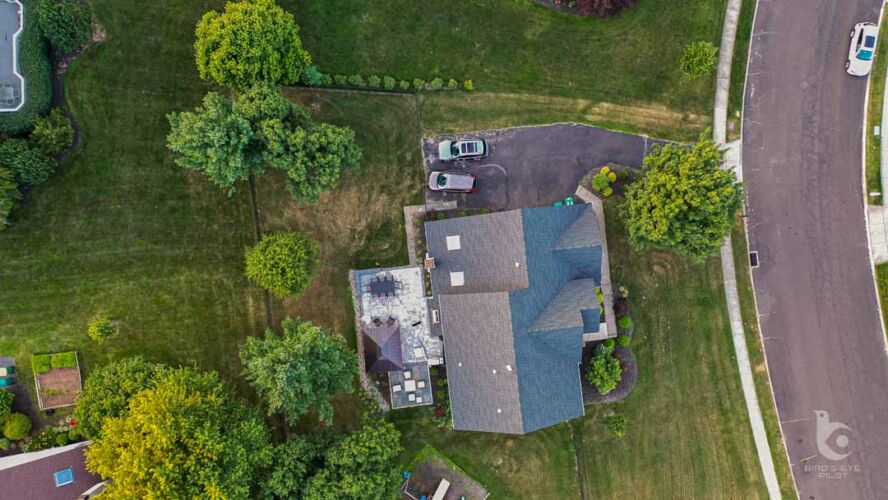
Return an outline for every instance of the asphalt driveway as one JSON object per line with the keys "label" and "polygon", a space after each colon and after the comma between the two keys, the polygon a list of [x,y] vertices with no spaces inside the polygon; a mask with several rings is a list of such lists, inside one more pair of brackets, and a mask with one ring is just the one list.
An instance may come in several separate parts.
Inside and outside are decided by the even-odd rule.
{"label": "asphalt driveway", "polygon": [[[450,135],[423,139],[423,148],[426,179],[431,171],[459,171],[472,173],[477,176],[476,192],[468,194],[434,192],[426,188],[427,205],[432,209],[450,207],[454,201],[457,208],[486,208],[497,210],[549,205],[573,194],[581,178],[591,170],[609,163],[640,167],[644,157],[658,141],[642,136],[612,131],[596,127],[573,124],[557,124],[545,126],[525,127]],[[486,139],[490,153],[485,159],[457,162],[442,162],[437,159],[437,145],[440,140],[470,137]]]}

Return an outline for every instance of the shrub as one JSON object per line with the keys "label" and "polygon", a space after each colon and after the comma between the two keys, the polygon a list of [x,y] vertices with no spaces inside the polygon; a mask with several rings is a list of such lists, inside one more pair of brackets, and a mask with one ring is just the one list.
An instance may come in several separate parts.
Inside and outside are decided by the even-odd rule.
{"label": "shrub", "polygon": [[439,378],[437,382],[437,385],[440,387],[445,387],[447,384],[447,380],[444,378]]}
{"label": "shrub", "polygon": [[88,336],[95,342],[100,345],[108,338],[115,334],[115,330],[113,323],[106,317],[102,316],[96,316],[88,323]]}
{"label": "shrub", "polygon": [[17,441],[26,438],[31,431],[32,424],[29,418],[25,415],[21,413],[11,413],[6,419],[3,429],[3,435],[8,439],[12,441]]}
{"label": "shrub", "polygon": [[11,445],[10,441],[7,438],[3,437],[5,438],[0,438],[0,450],[1,450],[5,451],[9,449]]}
{"label": "shrub", "polygon": [[633,324],[631,317],[627,316],[623,316],[619,318],[618,317],[617,323],[618,327],[622,329],[628,329],[632,328]]}
{"label": "shrub", "polygon": [[630,177],[630,172],[627,168],[626,170],[621,171],[620,175],[620,179],[624,181],[628,180]]}
{"label": "shrub", "polygon": [[596,291],[597,299],[599,305],[602,305],[604,301],[604,295],[602,290],[600,287],[596,287]]}
{"label": "shrub", "polygon": [[349,76],[347,80],[350,85],[358,87],[366,87],[366,83],[362,75],[358,74],[354,74]]}
{"label": "shrub", "polygon": [[413,89],[417,91],[421,91],[425,89],[426,82],[424,80],[420,79],[414,79],[412,83]]}
{"label": "shrub", "polygon": [[593,179],[593,187],[597,192],[602,192],[609,187],[610,181],[609,176],[605,173],[598,173]]}
{"label": "shrub", "polygon": [[390,91],[394,89],[397,83],[395,79],[393,77],[389,76],[384,76],[383,79],[383,88],[388,91]]}
{"label": "shrub", "polygon": [[463,83],[463,89],[467,91],[471,91],[474,90],[474,85],[472,80],[465,80]]}
{"label": "shrub", "polygon": [[602,195],[605,197],[610,197],[613,193],[613,188],[609,186],[608,186],[602,191]]}
{"label": "shrub", "polygon": [[51,367],[54,368],[70,368],[77,367],[78,363],[76,353],[72,351],[57,353],[50,355]]}
{"label": "shrub", "polygon": [[8,390],[0,389],[0,421],[1,421],[12,412],[12,406],[14,398],[14,393]]}
{"label": "shrub", "polygon": [[40,29],[52,46],[62,53],[67,54],[89,41],[92,31],[91,25],[93,16],[92,10],[88,2],[76,0],[40,0],[37,9],[37,18]]}
{"label": "shrub", "polygon": [[617,179],[617,174],[614,172],[612,171],[607,174],[607,176],[609,181],[611,182],[615,182]]}
{"label": "shrub", "polygon": [[80,431],[76,427],[71,429],[70,429],[67,434],[68,438],[70,442],[77,442],[81,440],[82,439],[82,435]]}
{"label": "shrub", "polygon": [[443,88],[444,83],[442,79],[440,78],[434,78],[430,83],[430,88],[433,90],[439,90]]}
{"label": "shrub", "polygon": [[600,17],[615,15],[624,9],[634,5],[635,0],[574,0],[579,14],[584,15],[589,15],[594,14]]}
{"label": "shrub", "polygon": [[447,392],[443,390],[439,390],[435,392],[435,397],[436,401],[440,402],[441,401],[446,397]]}
{"label": "shrub", "polygon": [[711,74],[717,64],[718,58],[718,48],[712,43],[708,41],[697,41],[689,44],[684,48],[680,63],[680,66],[683,73],[690,78],[697,78]]}
{"label": "shrub", "polygon": [[435,215],[435,220],[444,220],[446,217],[446,215],[442,212],[437,212]]}
{"label": "shrub", "polygon": [[612,351],[615,345],[615,341],[613,338],[609,338],[604,340],[602,344],[608,351]]}
{"label": "shrub", "polygon": [[55,439],[55,444],[58,446],[64,446],[68,444],[69,443],[69,439],[67,434],[58,434]]}
{"label": "shrub", "polygon": [[587,378],[596,388],[602,395],[609,393],[616,387],[622,376],[622,372],[619,360],[613,356],[611,349],[606,348],[604,344],[600,344],[595,350],[589,365],[587,373]]}
{"label": "shrub", "polygon": [[257,245],[247,250],[245,257],[246,261],[246,274],[249,279],[280,297],[295,296],[302,292],[309,282],[318,262],[318,248],[316,243],[303,234],[294,232],[284,232],[265,236]]}
{"label": "shrub", "polygon": [[0,166],[0,232],[9,225],[9,217],[18,200],[22,198],[16,181],[14,172],[10,169]]}
{"label": "shrub", "polygon": [[292,14],[275,4],[274,0],[252,0],[227,3],[223,12],[211,11],[206,13],[198,23],[195,32],[195,60],[201,79],[216,81],[219,85],[244,89],[258,83],[281,84],[293,84],[298,82],[303,70],[311,64],[311,57],[301,44],[298,27]]}
{"label": "shrub", "polygon": [[409,90],[411,87],[411,83],[405,80],[400,80],[399,82],[399,86],[401,90]]}
{"label": "shrub", "polygon": [[624,298],[628,298],[629,296],[629,291],[627,287],[622,285],[618,288],[620,295]]}
{"label": "shrub", "polygon": [[31,367],[32,371],[36,374],[41,374],[50,371],[52,367],[50,355],[44,355],[32,355],[31,360]]}
{"label": "shrub", "polygon": [[599,171],[599,174],[607,175],[611,173],[612,171],[610,167],[606,165],[606,166],[601,167]]}
{"label": "shrub", "polygon": [[53,108],[49,115],[39,118],[36,122],[35,127],[29,138],[32,145],[49,157],[56,157],[67,149],[74,142],[74,130],[72,124],[61,108]]}
{"label": "shrub", "polygon": [[38,24],[36,8],[30,8],[30,2],[25,2],[23,25],[23,32],[19,35],[18,52],[18,65],[19,71],[25,80],[25,90],[26,100],[21,109],[12,113],[0,113],[0,133],[13,134],[21,134],[32,129],[37,119],[48,112],[51,106],[52,97],[51,68],[45,39],[42,34]]}
{"label": "shrub", "polygon": [[332,86],[334,82],[332,76],[327,74],[323,74],[323,85],[326,86]]}
{"label": "shrub", "polygon": [[626,430],[626,418],[619,414],[615,414],[610,416],[606,417],[605,422],[608,428],[619,438],[624,437]]}
{"label": "shrub", "polygon": [[338,74],[333,76],[334,83],[338,86],[344,86],[348,85],[348,76]]}
{"label": "shrub", "polygon": [[15,138],[6,140],[0,143],[0,165],[8,166],[16,175],[17,181],[21,184],[34,186],[46,181],[51,175],[55,168],[55,162],[39,150],[28,146],[27,140]]}
{"label": "shrub", "polygon": [[367,82],[369,87],[372,88],[376,89],[381,88],[382,84],[382,79],[378,76],[374,75],[372,75],[368,77]]}
{"label": "shrub", "polygon": [[324,84],[325,76],[316,66],[310,65],[303,70],[300,76],[300,82],[305,85],[310,86],[320,86]]}
{"label": "shrub", "polygon": [[458,88],[458,84],[457,80],[450,78],[447,83],[448,89],[452,89],[450,90],[456,89]]}
{"label": "shrub", "polygon": [[629,346],[631,342],[631,337],[628,337],[630,336],[623,334],[621,334],[617,336],[617,344],[624,348]]}

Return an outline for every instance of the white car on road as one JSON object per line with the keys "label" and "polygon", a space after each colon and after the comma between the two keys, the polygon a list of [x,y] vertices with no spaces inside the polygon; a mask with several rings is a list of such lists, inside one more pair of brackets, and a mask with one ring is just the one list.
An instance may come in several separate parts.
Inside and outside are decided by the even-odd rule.
{"label": "white car on road", "polygon": [[845,67],[848,74],[856,76],[865,76],[871,71],[876,45],[878,31],[878,27],[872,23],[865,22],[856,24],[850,35],[851,41],[848,58]]}

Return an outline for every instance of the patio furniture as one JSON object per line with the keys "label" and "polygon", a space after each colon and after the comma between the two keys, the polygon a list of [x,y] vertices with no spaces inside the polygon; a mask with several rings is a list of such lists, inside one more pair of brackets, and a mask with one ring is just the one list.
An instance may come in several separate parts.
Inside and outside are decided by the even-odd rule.
{"label": "patio furniture", "polygon": [[421,396],[417,396],[415,402],[417,403],[421,403],[423,402],[423,398]]}
{"label": "patio furniture", "polygon": [[392,386],[392,390],[395,394],[396,393],[401,391],[401,385],[399,384],[397,384]]}
{"label": "patio furniture", "polygon": [[406,380],[404,383],[404,390],[408,392],[412,392],[416,390],[416,382],[413,380]]}
{"label": "patio furniture", "polygon": [[415,402],[416,397],[415,395],[411,393],[412,394],[408,394],[408,401],[411,402]]}
{"label": "patio furniture", "polygon": [[412,372],[408,370],[406,371],[404,371],[404,378],[407,379],[411,379],[412,377]]}
{"label": "patio furniture", "polygon": [[397,319],[393,316],[390,315],[386,323],[388,324],[386,325],[392,326],[396,324],[397,323]]}
{"label": "patio furniture", "polygon": [[425,381],[420,381],[416,382],[416,387],[419,389],[425,388],[426,384],[425,385]]}

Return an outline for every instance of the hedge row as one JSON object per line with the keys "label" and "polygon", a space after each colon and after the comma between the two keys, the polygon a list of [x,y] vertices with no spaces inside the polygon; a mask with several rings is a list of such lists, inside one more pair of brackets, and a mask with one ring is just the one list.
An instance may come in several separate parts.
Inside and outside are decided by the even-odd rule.
{"label": "hedge row", "polygon": [[75,350],[65,352],[50,354],[32,355],[31,360],[31,367],[33,372],[37,374],[45,373],[55,368],[71,368],[79,366]]}
{"label": "hedge row", "polygon": [[469,91],[474,90],[473,80],[466,80],[461,83],[453,78],[446,80],[439,78],[435,78],[429,81],[421,79],[405,80],[398,80],[393,77],[372,75],[365,78],[362,74],[344,75],[339,74],[333,75],[323,73],[316,66],[310,66],[304,70],[299,80],[303,85],[311,87],[337,87],[382,90],[388,91],[417,92],[429,90],[455,90],[460,89]]}
{"label": "hedge row", "polygon": [[18,60],[20,72],[26,81],[25,96],[25,104],[19,111],[10,113],[0,113],[0,133],[13,134],[19,134],[30,130],[38,118],[48,112],[52,102],[51,66],[49,58],[47,45],[38,27],[36,16],[37,2],[33,0],[23,0],[24,10],[24,29],[20,36],[18,43]]}

